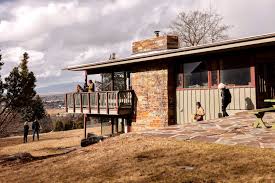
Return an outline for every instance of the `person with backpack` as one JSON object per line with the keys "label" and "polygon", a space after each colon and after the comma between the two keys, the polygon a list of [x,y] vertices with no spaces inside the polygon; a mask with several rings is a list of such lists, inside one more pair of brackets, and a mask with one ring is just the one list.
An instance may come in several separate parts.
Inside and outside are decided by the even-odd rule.
{"label": "person with backpack", "polygon": [[218,86],[218,88],[221,92],[221,96],[222,108],[222,116],[224,117],[229,116],[227,112],[226,111],[227,106],[231,103],[231,94],[228,88],[226,88],[226,85],[222,83],[221,82]]}
{"label": "person with backpack", "polygon": [[37,138],[39,142],[39,136],[40,126],[39,122],[35,119],[33,123],[32,124],[33,138],[33,142],[35,138],[35,134],[37,134]]}
{"label": "person with backpack", "polygon": [[24,124],[24,138],[23,139],[24,143],[27,143],[27,138],[29,130],[29,126],[27,120]]}

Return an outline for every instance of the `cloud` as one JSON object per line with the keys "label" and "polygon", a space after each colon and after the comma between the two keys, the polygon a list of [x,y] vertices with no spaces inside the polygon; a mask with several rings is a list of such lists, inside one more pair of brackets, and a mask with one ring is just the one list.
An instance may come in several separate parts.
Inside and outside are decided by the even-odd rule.
{"label": "cloud", "polygon": [[273,8],[275,4],[273,0],[256,1],[246,0],[239,1],[217,0],[169,0],[99,0],[61,0],[57,1],[49,0],[38,1],[34,0],[14,0],[8,1],[0,2],[0,45],[5,63],[2,73],[7,74],[14,66],[18,64],[23,53],[26,51],[30,54],[30,69],[36,74],[38,81],[38,86],[45,86],[64,82],[83,81],[83,72],[74,72],[62,71],[62,69],[70,65],[75,65],[92,62],[96,62],[108,59],[110,54],[114,52],[120,57],[129,56],[131,53],[131,43],[136,40],[143,39],[153,36],[153,31],[158,30],[165,32],[170,23],[176,16],[179,11],[185,11],[206,9],[210,7],[217,10],[224,18],[224,23],[229,24],[234,26],[229,33],[234,38],[259,34],[275,31],[275,18]]}
{"label": "cloud", "polygon": [[27,51],[29,55],[30,59],[31,57],[30,63],[29,61],[30,66],[38,66],[44,63],[45,62],[44,57],[44,53],[42,52],[37,51],[33,50],[27,50],[21,47],[11,47],[13,48],[8,48],[4,50],[2,50],[3,55],[3,59],[4,61],[10,63],[8,62],[19,64],[23,56],[21,55]]}
{"label": "cloud", "polygon": [[30,5],[24,5],[17,7],[12,8],[10,13],[12,17],[10,20],[1,20],[0,25],[0,41],[14,41],[12,40],[21,41],[25,41],[32,38],[32,37],[36,37],[43,33],[52,31],[58,27],[62,27],[76,23],[82,23],[87,21],[90,19],[89,14],[89,9],[85,7],[80,7],[78,1],[75,1],[67,3],[56,3],[50,2],[47,6],[42,6],[34,7]]}

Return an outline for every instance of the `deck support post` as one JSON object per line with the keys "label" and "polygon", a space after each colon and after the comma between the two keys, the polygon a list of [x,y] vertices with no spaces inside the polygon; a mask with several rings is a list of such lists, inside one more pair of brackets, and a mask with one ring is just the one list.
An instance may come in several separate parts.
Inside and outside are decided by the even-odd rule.
{"label": "deck support post", "polygon": [[86,139],[86,138],[87,134],[86,136],[87,132],[86,134],[87,130],[87,116],[88,115],[84,114],[84,119],[83,117],[84,123],[84,139]]}
{"label": "deck support post", "polygon": [[112,116],[111,121],[111,129],[113,135],[114,133],[114,118]]}
{"label": "deck support post", "polygon": [[118,118],[115,118],[115,120],[116,132],[117,134],[119,131],[118,126],[119,122],[118,124]]}
{"label": "deck support post", "polygon": [[125,129],[124,125],[125,127],[124,122],[125,124],[125,120],[126,119],[122,118],[121,125],[121,132],[124,133],[125,133],[124,127]]}

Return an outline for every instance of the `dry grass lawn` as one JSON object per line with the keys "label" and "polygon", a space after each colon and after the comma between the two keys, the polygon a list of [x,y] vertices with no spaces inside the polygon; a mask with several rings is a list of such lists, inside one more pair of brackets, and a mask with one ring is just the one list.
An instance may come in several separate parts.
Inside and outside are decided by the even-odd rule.
{"label": "dry grass lawn", "polygon": [[[42,136],[45,140],[28,144],[20,149],[18,143],[10,146],[6,145],[0,152],[1,154],[10,153],[27,150],[34,155],[43,155],[43,150],[36,154],[36,147],[43,146],[56,147],[60,146],[65,147],[77,147],[77,150],[67,154],[54,157],[26,162],[11,162],[8,164],[0,164],[0,182],[94,182],[179,182],[270,182],[275,181],[275,153],[273,150],[252,148],[236,146],[229,146],[196,142],[177,141],[173,139],[143,136],[132,134],[126,134],[116,137],[107,139],[95,145],[84,148],[78,147],[79,142],[83,131],[77,131],[53,133]],[[4,144],[2,139],[0,145]]]}

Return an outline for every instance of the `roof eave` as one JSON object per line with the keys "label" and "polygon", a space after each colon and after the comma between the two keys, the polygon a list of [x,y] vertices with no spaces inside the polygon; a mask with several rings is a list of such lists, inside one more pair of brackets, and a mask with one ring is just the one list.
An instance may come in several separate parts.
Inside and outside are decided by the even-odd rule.
{"label": "roof eave", "polygon": [[176,49],[177,50],[167,50],[166,52],[162,52],[157,54],[146,55],[134,57],[128,57],[120,59],[112,60],[101,62],[86,64],[69,67],[64,69],[65,70],[76,71],[82,71],[86,70],[102,68],[106,67],[110,67],[118,65],[122,65],[135,63],[140,62],[155,60],[172,57],[180,56],[193,55],[202,53],[206,53],[237,48],[243,48],[251,46],[268,44],[269,43],[275,43],[275,33],[273,34],[269,34],[265,35],[233,40],[223,42],[197,46],[193,47]]}

